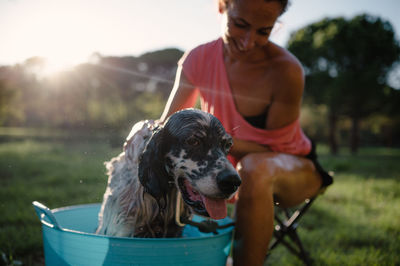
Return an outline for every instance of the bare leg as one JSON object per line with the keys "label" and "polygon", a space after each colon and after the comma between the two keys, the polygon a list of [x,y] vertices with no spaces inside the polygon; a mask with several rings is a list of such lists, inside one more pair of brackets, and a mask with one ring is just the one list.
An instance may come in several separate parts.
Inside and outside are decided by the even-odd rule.
{"label": "bare leg", "polygon": [[242,159],[238,169],[242,179],[237,206],[234,252],[234,265],[262,265],[265,258],[273,231],[273,199],[274,195],[278,197],[282,206],[293,206],[302,202],[303,200],[316,194],[321,186],[321,179],[315,169],[311,161],[298,157],[289,155],[274,153],[258,153],[247,155]]}

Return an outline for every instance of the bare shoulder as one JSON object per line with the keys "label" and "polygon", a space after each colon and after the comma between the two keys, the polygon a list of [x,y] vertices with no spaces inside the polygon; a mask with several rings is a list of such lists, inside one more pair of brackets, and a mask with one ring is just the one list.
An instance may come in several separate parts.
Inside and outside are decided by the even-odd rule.
{"label": "bare shoulder", "polygon": [[300,114],[300,109],[304,87],[304,74],[302,66],[295,56],[283,48],[271,43],[270,50],[271,51],[270,64],[271,72],[269,72],[269,80],[272,92],[272,101],[270,107],[270,111],[267,128],[273,129],[276,128],[280,128],[296,120]]}
{"label": "bare shoulder", "polygon": [[275,44],[271,43],[270,47],[271,55],[271,60],[274,66],[273,69],[280,73],[285,78],[291,77],[292,78],[300,78],[302,79],[304,75],[304,71],[302,66],[298,59],[291,53],[287,50]]}
{"label": "bare shoulder", "polygon": [[296,98],[300,98],[303,92],[304,86],[304,71],[302,66],[298,59],[292,54],[287,50],[275,44],[271,43],[270,45],[271,61],[271,79],[275,87],[279,93],[287,96],[289,94]]}

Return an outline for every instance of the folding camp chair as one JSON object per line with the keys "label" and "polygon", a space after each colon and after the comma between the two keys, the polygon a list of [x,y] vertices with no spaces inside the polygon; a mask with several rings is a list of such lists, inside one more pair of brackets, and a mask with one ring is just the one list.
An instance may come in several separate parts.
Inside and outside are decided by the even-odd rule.
{"label": "folding camp chair", "polygon": [[276,226],[275,224],[273,235],[273,239],[270,244],[268,254],[267,252],[266,259],[267,259],[273,249],[277,247],[279,244],[283,244],[289,251],[303,261],[305,265],[312,265],[312,260],[308,253],[305,249],[297,233],[298,223],[300,219],[307,211],[309,209],[316,198],[326,190],[324,188],[319,194],[312,198],[304,200],[304,203],[295,208],[283,208],[279,206],[279,203],[275,202],[275,209],[274,213]]}
{"label": "folding camp chair", "polygon": [[[305,250],[296,230],[297,230],[299,220],[307,211],[317,197],[325,192],[326,188],[333,183],[333,172],[326,172],[317,160],[316,147],[315,142],[311,141],[312,145],[310,153],[305,157],[312,160],[316,169],[322,178],[322,187],[318,194],[312,198],[306,199],[304,203],[296,208],[294,212],[292,208],[288,209],[279,207],[279,205],[275,200],[275,221],[276,223],[273,234],[274,238],[271,242],[266,257],[267,259],[272,250],[282,243],[289,251],[295,255],[307,265],[312,265],[312,260],[306,250]],[[286,240],[285,236],[289,236],[289,240]]]}

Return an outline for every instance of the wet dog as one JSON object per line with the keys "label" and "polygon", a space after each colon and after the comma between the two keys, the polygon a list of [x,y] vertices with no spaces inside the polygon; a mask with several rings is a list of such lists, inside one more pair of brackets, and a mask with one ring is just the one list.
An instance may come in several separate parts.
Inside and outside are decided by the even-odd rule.
{"label": "wet dog", "polygon": [[117,157],[106,163],[109,177],[107,186],[99,216],[99,226],[96,232],[100,234],[115,236],[144,237],[179,237],[183,228],[175,223],[177,197],[181,195],[184,203],[178,215],[187,219],[194,213],[215,219],[223,219],[226,215],[226,202],[236,191],[241,183],[240,177],[226,157],[232,145],[232,139],[225,131],[219,120],[209,113],[194,109],[186,109],[170,116],[163,126],[149,121],[142,121],[135,124],[124,145],[124,151]]}

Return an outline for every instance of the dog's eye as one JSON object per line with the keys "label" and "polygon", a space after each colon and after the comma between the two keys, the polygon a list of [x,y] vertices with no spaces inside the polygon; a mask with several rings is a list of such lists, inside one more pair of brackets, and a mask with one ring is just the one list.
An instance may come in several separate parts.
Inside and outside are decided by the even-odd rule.
{"label": "dog's eye", "polygon": [[227,140],[223,142],[223,149],[228,153],[231,148],[233,143],[232,140]]}
{"label": "dog's eye", "polygon": [[197,138],[191,138],[187,139],[186,143],[192,146],[197,146],[201,143],[200,142]]}

